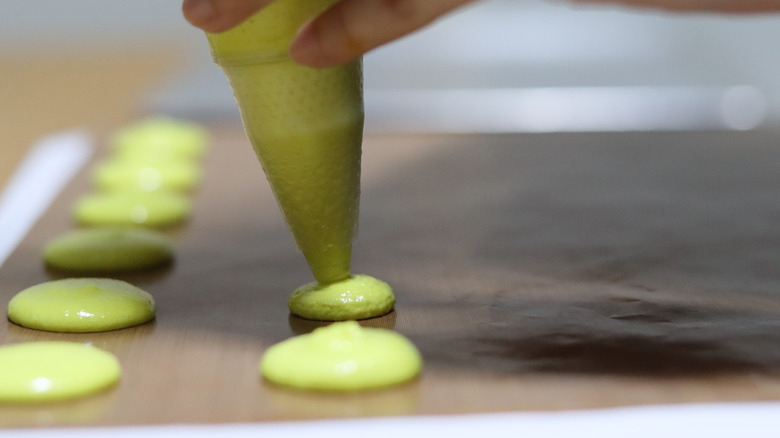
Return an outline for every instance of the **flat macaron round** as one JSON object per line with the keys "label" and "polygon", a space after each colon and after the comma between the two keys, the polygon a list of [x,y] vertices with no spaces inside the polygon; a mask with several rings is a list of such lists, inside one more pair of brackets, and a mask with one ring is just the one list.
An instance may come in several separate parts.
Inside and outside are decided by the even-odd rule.
{"label": "flat macaron round", "polygon": [[344,280],[324,285],[313,282],[300,287],[293,292],[288,301],[288,307],[293,314],[306,319],[328,321],[338,321],[364,319],[381,316],[391,311],[395,303],[395,298],[391,287],[387,283],[367,275],[362,274],[351,276]]}
{"label": "flat macaron round", "polygon": [[116,384],[121,374],[120,364],[114,355],[87,344],[68,342],[33,342],[29,343],[13,344],[0,347],[0,403],[34,403],[62,401],[86,396],[106,389]]}
{"label": "flat macaron round", "polygon": [[187,197],[181,194],[170,192],[113,192],[87,195],[77,201],[74,208],[74,216],[79,223],[92,226],[101,225],[136,225],[152,227],[162,227],[175,225],[186,221],[191,211],[191,202]]}
{"label": "flat macaron round", "polygon": [[72,230],[59,236],[48,243],[44,251],[44,260],[49,267],[74,273],[98,273],[135,271],[151,269],[168,265],[172,262],[174,255],[171,239],[161,232],[141,227],[103,226]]}
{"label": "flat macaron round", "polygon": [[117,157],[123,160],[140,160],[160,163],[178,160],[186,160],[190,161],[202,158],[206,151],[208,142],[208,134],[204,128],[196,124],[168,117],[159,116],[147,118],[128,125],[116,132],[110,142]]}
{"label": "flat macaron round", "polygon": [[422,369],[422,358],[415,346],[403,336],[391,330],[361,327],[356,321],[345,321],[318,328],[308,334],[298,336],[276,344],[267,350],[260,363],[260,372],[267,380],[280,385],[307,390],[343,392],[376,389],[404,383],[416,377]]}
{"label": "flat macaron round", "polygon": [[184,161],[176,161],[168,163],[147,163],[114,159],[97,165],[92,174],[93,185],[102,191],[140,191],[144,192],[169,191],[189,192],[199,185],[202,178],[201,171],[198,165]]}
{"label": "flat macaron round", "polygon": [[155,301],[149,293],[135,286],[123,281],[105,278],[70,278],[42,283],[28,288],[16,294],[8,303],[8,317],[11,322],[32,329],[54,332],[73,332],[78,333],[110,331],[140,325],[155,318]]}

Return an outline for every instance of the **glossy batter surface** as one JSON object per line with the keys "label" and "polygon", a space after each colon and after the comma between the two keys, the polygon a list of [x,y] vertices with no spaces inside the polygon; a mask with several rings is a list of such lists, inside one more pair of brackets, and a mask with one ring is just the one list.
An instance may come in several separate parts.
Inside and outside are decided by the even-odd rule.
{"label": "glossy batter surface", "polygon": [[148,269],[170,264],[173,259],[173,248],[169,237],[157,231],[136,227],[126,227],[106,226],[72,230],[52,240],[44,249],[44,258],[47,265],[55,269],[79,273],[118,272]]}
{"label": "glossy batter surface", "polygon": [[305,319],[328,321],[338,321],[364,319],[380,316],[390,312],[394,307],[395,299],[392,289],[387,283],[370,276],[361,274],[352,276],[342,281],[324,285],[314,282],[304,285],[293,292],[288,301],[289,308],[292,313]]}
{"label": "glossy batter surface", "polygon": [[191,203],[188,198],[180,194],[169,192],[116,192],[114,193],[100,193],[87,195],[78,200],[74,208],[74,216],[79,223],[86,225],[135,225],[155,227],[161,227],[175,225],[183,222],[189,217],[191,210]]}
{"label": "glossy batter surface", "polygon": [[105,389],[115,384],[119,379],[121,374],[120,363],[112,354],[86,344],[67,342],[37,342],[7,345],[0,347],[0,403],[27,403],[60,401],[85,396]]}
{"label": "glossy batter surface", "polygon": [[107,278],[79,278],[58,280],[39,284],[26,289],[15,295],[8,304],[8,316],[11,321],[19,325],[33,329],[56,332],[98,332],[125,328],[145,323],[155,318],[155,303],[152,296],[141,289],[126,282]]}
{"label": "glossy batter surface", "polygon": [[355,391],[381,388],[406,382],[417,376],[422,368],[422,360],[418,351],[408,339],[393,331],[375,328],[363,328],[355,321],[346,321],[319,328],[308,334],[289,339],[269,348],[260,363],[261,374],[268,380],[277,384],[301,389],[327,391]]}

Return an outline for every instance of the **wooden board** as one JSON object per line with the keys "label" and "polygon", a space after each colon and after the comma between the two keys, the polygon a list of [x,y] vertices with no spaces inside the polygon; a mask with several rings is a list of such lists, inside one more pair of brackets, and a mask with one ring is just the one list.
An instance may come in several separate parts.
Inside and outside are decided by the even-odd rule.
{"label": "wooden board", "polygon": [[[125,372],[121,384],[109,392],[73,403],[0,409],[0,426],[207,423],[294,420],[320,418],[588,408],[656,403],[780,399],[780,205],[776,133],[690,133],[432,136],[372,136],[366,137],[360,234],[354,249],[354,271],[375,275],[394,285],[398,301],[395,313],[363,323],[396,329],[417,343],[427,363],[423,376],[413,383],[384,391],[347,395],[314,394],[275,387],[259,380],[256,367],[265,347],[321,324],[290,317],[285,304],[291,290],[312,278],[290,238],[257,163],[238,126],[214,127],[213,147],[207,159],[205,184],[194,196],[196,209],[190,224],[168,232],[176,237],[176,265],[164,272],[124,277],[151,292],[158,302],[157,322],[131,329],[99,334],[62,335],[29,330],[7,323],[0,327],[0,344],[45,340],[88,341],[119,356]],[[25,287],[57,277],[43,268],[40,252],[48,240],[73,226],[68,211],[76,198],[90,190],[85,172],[61,196],[0,271],[0,303]]]}
{"label": "wooden board", "polygon": [[170,41],[153,48],[113,46],[104,48],[92,48],[74,47],[68,50],[56,50],[28,47],[23,44],[12,51],[6,50],[0,51],[0,63],[3,67],[0,77],[0,142],[0,188],[4,184],[31,144],[42,136],[69,129],[82,128],[98,133],[107,132],[139,113],[139,96],[145,96],[170,74],[184,64],[182,49]]}

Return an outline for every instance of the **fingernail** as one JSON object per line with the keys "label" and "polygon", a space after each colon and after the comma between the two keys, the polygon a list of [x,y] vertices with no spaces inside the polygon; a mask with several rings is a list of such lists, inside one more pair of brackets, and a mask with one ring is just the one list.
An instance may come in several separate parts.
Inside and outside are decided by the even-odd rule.
{"label": "fingernail", "polygon": [[215,10],[211,0],[184,0],[183,5],[183,9],[186,19],[192,24],[199,27],[207,26],[213,19],[215,15]]}

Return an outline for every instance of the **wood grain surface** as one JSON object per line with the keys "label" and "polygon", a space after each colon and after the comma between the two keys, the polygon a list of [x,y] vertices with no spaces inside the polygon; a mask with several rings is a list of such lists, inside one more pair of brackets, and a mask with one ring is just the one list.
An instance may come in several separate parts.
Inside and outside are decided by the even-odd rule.
{"label": "wood grain surface", "polygon": [[[322,325],[290,316],[285,304],[291,290],[312,278],[287,231],[251,150],[238,125],[215,127],[203,187],[193,195],[196,209],[188,225],[167,231],[176,238],[176,265],[164,271],[121,277],[148,290],[158,301],[157,321],[139,327],[100,334],[55,334],[24,329],[8,322],[0,328],[0,344],[51,339],[88,342],[117,354],[125,374],[116,389],[76,402],[26,407],[2,406],[1,426],[106,425],[244,422],[397,415],[448,414],[518,410],[550,410],[662,403],[780,399],[780,219],[777,132],[433,136],[368,136],[365,141],[361,226],[354,252],[354,269],[387,280],[398,294],[396,311],[363,324],[396,329],[416,342],[427,364],[420,379],[391,390],[339,395],[286,390],[261,381],[256,363],[267,346]],[[86,172],[70,185],[0,271],[0,302],[6,303],[16,291],[60,275],[44,270],[40,252],[48,240],[74,226],[68,212],[76,198],[90,190]]]}

